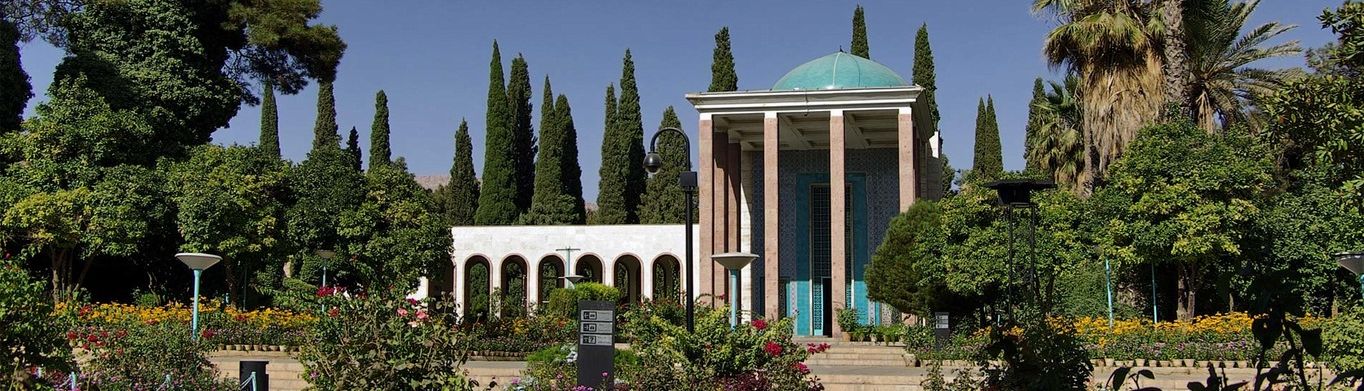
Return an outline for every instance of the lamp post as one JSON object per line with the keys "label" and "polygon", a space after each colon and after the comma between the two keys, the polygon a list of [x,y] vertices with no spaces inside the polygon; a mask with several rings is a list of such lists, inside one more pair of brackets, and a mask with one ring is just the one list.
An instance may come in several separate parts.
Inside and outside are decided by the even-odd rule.
{"label": "lamp post", "polygon": [[577,275],[573,268],[571,252],[582,250],[577,248],[573,248],[569,245],[564,248],[556,249],[558,251],[566,251],[566,265],[565,280],[568,282],[565,287],[573,287],[578,282],[582,280],[584,276]]}
{"label": "lamp post", "polygon": [[327,286],[327,269],[329,264],[329,260],[335,256],[336,252],[332,250],[320,249],[314,251],[317,256],[321,257],[324,261],[322,269],[322,273],[321,286]]}
{"label": "lamp post", "polygon": [[758,256],[754,254],[732,252],[728,253],[716,254],[711,257],[715,262],[719,263],[730,272],[730,315],[731,330],[733,330],[738,323],[737,308],[739,304],[737,292],[739,291],[738,282],[740,270],[755,260]]}
{"label": "lamp post", "polygon": [[1361,290],[1364,291],[1364,252],[1355,252],[1351,253],[1338,253],[1333,255],[1339,265],[1347,269],[1358,276],[1361,286]]}
{"label": "lamp post", "polygon": [[[686,199],[685,222],[684,228],[686,245],[685,252],[686,278],[687,289],[684,288],[686,300],[686,328],[688,332],[694,332],[694,293],[690,289],[693,284],[692,248],[693,238],[692,228],[693,196],[698,186],[697,173],[691,170],[680,172],[678,180]],[[676,127],[665,127],[659,129],[652,138],[650,144],[650,149],[643,162],[644,168],[651,174],[655,174],[663,167],[665,163],[661,156],[655,152],[659,137],[666,132],[672,132],[681,136],[684,143],[687,158],[686,168],[690,169],[690,143],[686,133]]]}
{"label": "lamp post", "polygon": [[1041,295],[1040,289],[1037,283],[1037,270],[1035,262],[1035,233],[1037,214],[1037,204],[1031,201],[1031,192],[1036,191],[1057,188],[1056,184],[1051,181],[1021,179],[1019,180],[1001,180],[985,184],[986,188],[997,190],[999,203],[1006,208],[1008,221],[1009,243],[1008,257],[1009,267],[1007,274],[1009,279],[1006,291],[1006,298],[1012,306],[1014,263],[1014,210],[1019,209],[1026,209],[1030,211],[1029,227],[1030,231],[1029,240],[1030,244],[1029,265],[1027,282],[1032,291],[1032,296],[1041,303],[1044,315],[1049,309],[1049,304]]}
{"label": "lamp post", "polygon": [[199,302],[200,282],[202,271],[220,262],[222,258],[216,255],[199,253],[179,253],[174,256],[181,261],[187,266],[193,270],[194,281],[191,331],[192,339],[197,341],[198,337],[197,326],[197,322],[199,310]]}

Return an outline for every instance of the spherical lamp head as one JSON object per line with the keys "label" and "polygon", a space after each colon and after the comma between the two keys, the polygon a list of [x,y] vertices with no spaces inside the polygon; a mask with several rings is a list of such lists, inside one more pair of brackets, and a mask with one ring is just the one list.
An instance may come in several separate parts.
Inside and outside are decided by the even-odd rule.
{"label": "spherical lamp head", "polygon": [[655,174],[660,171],[664,164],[663,160],[660,155],[655,152],[650,151],[646,156],[643,162],[643,165],[646,171],[650,174]]}

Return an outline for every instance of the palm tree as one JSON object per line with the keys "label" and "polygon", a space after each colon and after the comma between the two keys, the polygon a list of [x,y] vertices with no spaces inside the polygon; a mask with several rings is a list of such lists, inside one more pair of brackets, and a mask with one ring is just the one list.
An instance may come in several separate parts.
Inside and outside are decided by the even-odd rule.
{"label": "palm tree", "polygon": [[1274,22],[1265,23],[1240,35],[1246,21],[1259,4],[1258,0],[1232,3],[1228,0],[1187,0],[1184,19],[1188,48],[1188,61],[1191,74],[1187,99],[1191,104],[1191,115],[1199,126],[1210,133],[1231,123],[1245,123],[1258,130],[1263,122],[1255,113],[1259,97],[1266,96],[1284,86],[1299,70],[1270,70],[1248,67],[1251,63],[1268,58],[1300,55],[1302,51],[1297,40],[1262,48],[1266,42],[1295,27]]}
{"label": "palm tree", "polygon": [[1035,0],[1031,8],[1035,14],[1048,16],[1058,24],[1045,38],[1043,53],[1052,67],[1064,67],[1079,76],[1079,85],[1084,151],[1084,172],[1080,179],[1080,195],[1088,196],[1096,183],[1104,178],[1107,167],[1121,155],[1141,127],[1157,117],[1164,99],[1163,86],[1161,35],[1164,30],[1155,3],[1141,0]]}
{"label": "palm tree", "polygon": [[1081,126],[1083,116],[1080,103],[1077,99],[1077,90],[1080,80],[1076,74],[1068,74],[1063,82],[1049,81],[1050,91],[1045,93],[1045,100],[1035,105],[1039,112],[1038,128],[1034,140],[1035,144],[1028,152],[1027,161],[1036,162],[1038,170],[1049,174],[1059,184],[1072,186],[1073,190],[1079,190],[1084,169],[1083,153],[1084,149]]}

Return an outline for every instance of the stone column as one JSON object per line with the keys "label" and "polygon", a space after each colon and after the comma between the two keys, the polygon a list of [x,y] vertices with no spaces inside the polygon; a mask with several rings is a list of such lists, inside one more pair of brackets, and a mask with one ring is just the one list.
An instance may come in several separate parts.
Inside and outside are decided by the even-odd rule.
{"label": "stone column", "polygon": [[488,259],[489,265],[489,295],[493,305],[489,307],[490,316],[495,316],[501,313],[499,308],[506,303],[502,303],[505,292],[501,292],[502,286],[502,266],[505,258],[498,258],[496,259]]}
{"label": "stone column", "polygon": [[540,289],[539,284],[540,280],[539,265],[539,261],[526,259],[525,300],[524,306],[529,310],[535,308],[539,303],[539,297]]}
{"label": "stone column", "polygon": [[764,117],[763,150],[763,226],[764,252],[762,260],[764,269],[764,304],[764,316],[770,319],[777,319],[784,314],[779,314],[779,288],[780,259],[779,246],[780,242],[779,207],[779,151],[778,120],[776,112],[767,112]]}
{"label": "stone column", "polygon": [[641,269],[639,274],[640,276],[640,294],[642,298],[653,299],[654,283],[653,262],[660,254],[654,254],[652,257],[639,260]]}
{"label": "stone column", "polygon": [[[830,232],[831,252],[831,292],[825,292],[831,295],[832,308],[825,308],[830,311],[847,305],[845,290],[847,282],[844,275],[846,268],[846,212],[845,203],[847,198],[846,189],[845,156],[845,124],[842,110],[832,110],[830,120],[830,160],[830,218],[831,228]],[[840,336],[842,332],[835,316],[833,324],[825,327],[831,327],[833,336]]]}
{"label": "stone column", "polygon": [[462,317],[466,314],[466,308],[467,304],[465,300],[465,293],[467,288],[465,278],[466,271],[464,268],[467,262],[461,257],[452,255],[452,261],[454,264],[453,279],[452,279],[454,300],[455,300],[457,314]]}
{"label": "stone column", "polygon": [[[689,287],[687,294],[696,297],[703,293],[710,293],[711,257],[717,239],[712,228],[715,223],[715,190],[712,185],[715,177],[715,166],[713,121],[708,114],[702,114],[699,126],[699,131],[698,189],[699,219],[695,234],[698,239],[694,275],[695,284],[688,280],[684,286]],[[684,271],[687,265],[682,265]]]}
{"label": "stone column", "polygon": [[[721,131],[713,134],[714,176],[709,184],[713,187],[714,207],[713,225],[711,227],[711,234],[714,239],[712,254],[724,253],[730,251],[731,247],[729,232],[729,193],[728,184],[729,170],[728,133]],[[702,259],[702,268],[710,273],[702,273],[703,277],[702,283],[710,288],[705,291],[718,295],[727,294],[728,282],[725,269],[717,264],[711,259]]]}
{"label": "stone column", "polygon": [[913,125],[912,111],[910,107],[899,108],[898,121],[898,161],[899,207],[901,212],[906,211],[913,203],[917,194],[917,185],[920,178],[918,174],[917,150],[919,145],[916,141],[916,137]]}

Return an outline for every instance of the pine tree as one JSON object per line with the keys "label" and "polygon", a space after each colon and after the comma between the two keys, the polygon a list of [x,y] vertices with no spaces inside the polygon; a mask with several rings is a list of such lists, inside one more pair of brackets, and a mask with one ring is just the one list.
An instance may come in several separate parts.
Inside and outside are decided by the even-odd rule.
{"label": "pine tree", "polygon": [[340,140],[336,118],[335,101],[332,81],[320,81],[318,91],[317,118],[315,124],[313,146],[314,150],[323,145],[336,145]]}
{"label": "pine tree", "polygon": [[1026,160],[1026,169],[1031,170],[1037,169],[1042,166],[1037,162],[1033,160],[1034,154],[1032,150],[1035,146],[1037,134],[1041,125],[1043,113],[1041,108],[1046,102],[1046,95],[1042,78],[1038,76],[1035,80],[1032,93],[1032,97],[1029,103],[1028,112],[1028,117],[1025,130],[1024,155]]}
{"label": "pine tree", "polygon": [[712,73],[711,83],[708,89],[709,92],[737,91],[737,76],[730,41],[728,27],[723,27],[715,36],[715,47],[713,52]]}
{"label": "pine tree", "polygon": [[274,157],[281,157],[278,128],[278,114],[273,85],[268,81],[264,83],[263,92],[263,96],[261,114],[261,130],[259,144],[261,149],[266,153]]}
{"label": "pine tree", "polygon": [[586,208],[583,195],[582,170],[579,161],[578,139],[569,102],[565,95],[559,94],[554,105],[556,111],[555,116],[563,130],[564,142],[563,166],[561,170],[563,177],[564,193],[573,198],[573,217],[572,224],[584,224],[586,220]]}
{"label": "pine tree", "polygon": [[516,181],[514,161],[514,148],[512,130],[512,119],[508,104],[499,49],[495,40],[490,67],[490,77],[487,103],[486,122],[485,157],[478,208],[475,217],[475,224],[485,226],[508,225],[515,223],[519,213],[515,203],[516,197]]}
{"label": "pine tree", "polygon": [[591,224],[601,225],[618,224],[625,224],[627,220],[625,193],[627,189],[626,171],[619,147],[625,144],[624,137],[616,124],[618,120],[618,110],[614,84],[607,86],[605,108],[605,123],[601,154],[602,160],[599,172],[599,180],[597,204],[597,210],[593,213]]}
{"label": "pine tree", "polygon": [[936,131],[940,120],[939,108],[936,102],[936,80],[934,58],[929,40],[926,23],[921,26],[916,34],[915,43],[914,60],[912,72],[913,82],[925,89],[920,98],[926,102],[930,112],[932,128]]}
{"label": "pine tree", "polygon": [[446,223],[455,226],[470,226],[475,224],[475,214],[478,209],[480,191],[472,159],[472,143],[468,128],[467,121],[462,120],[455,136],[455,153],[448,184],[439,190],[447,195],[440,197],[441,207]]}
{"label": "pine tree", "polygon": [[627,49],[624,56],[622,77],[620,83],[620,97],[617,107],[617,125],[620,129],[624,143],[614,152],[626,160],[621,162],[625,176],[626,190],[624,194],[626,216],[628,225],[639,223],[639,208],[646,189],[647,174],[642,165],[644,157],[642,114],[639,92],[637,88],[631,51]]}
{"label": "pine tree", "polygon": [[851,46],[851,54],[865,58],[870,58],[863,7],[858,5],[855,10],[853,21],[853,36]]}
{"label": "pine tree", "polygon": [[23,112],[28,100],[33,96],[29,76],[21,66],[20,53],[18,46],[20,35],[15,25],[0,17],[0,132],[15,131],[19,130]]}
{"label": "pine tree", "polygon": [[[664,161],[664,166],[648,179],[646,195],[640,212],[642,224],[680,224],[684,222],[687,200],[678,180],[680,173],[690,170],[686,141],[676,133],[669,132],[660,135],[655,150]],[[682,128],[673,107],[669,106],[664,112],[660,128],[667,127]]]}
{"label": "pine tree", "polygon": [[361,150],[358,143],[359,136],[356,127],[353,126],[348,135],[347,146],[345,150],[350,159],[351,165],[356,171],[361,171],[363,166]]}
{"label": "pine tree", "polygon": [[371,139],[370,144],[370,159],[369,169],[372,170],[379,165],[391,163],[390,131],[388,101],[385,91],[381,90],[376,93],[375,113],[370,135]]}
{"label": "pine tree", "polygon": [[987,180],[997,178],[1003,172],[1000,139],[997,123],[994,118],[993,103],[992,97],[988,97],[988,104],[985,99],[980,100],[978,107],[978,113],[976,131],[975,154],[973,161],[972,173],[975,177]]}
{"label": "pine tree", "polygon": [[523,213],[530,208],[535,186],[537,142],[532,123],[533,106],[530,102],[532,94],[528,65],[523,56],[519,55],[511,61],[510,77],[507,87],[507,92],[511,124],[513,151],[511,155],[515,172],[515,184],[516,188],[515,203],[519,213]]}
{"label": "pine tree", "polygon": [[548,77],[546,77],[541,109],[540,144],[536,161],[535,186],[530,210],[521,216],[520,223],[530,225],[563,225],[572,224],[575,219],[574,198],[565,193],[566,188],[563,175],[564,163],[564,149],[566,142],[563,123],[557,116]]}

